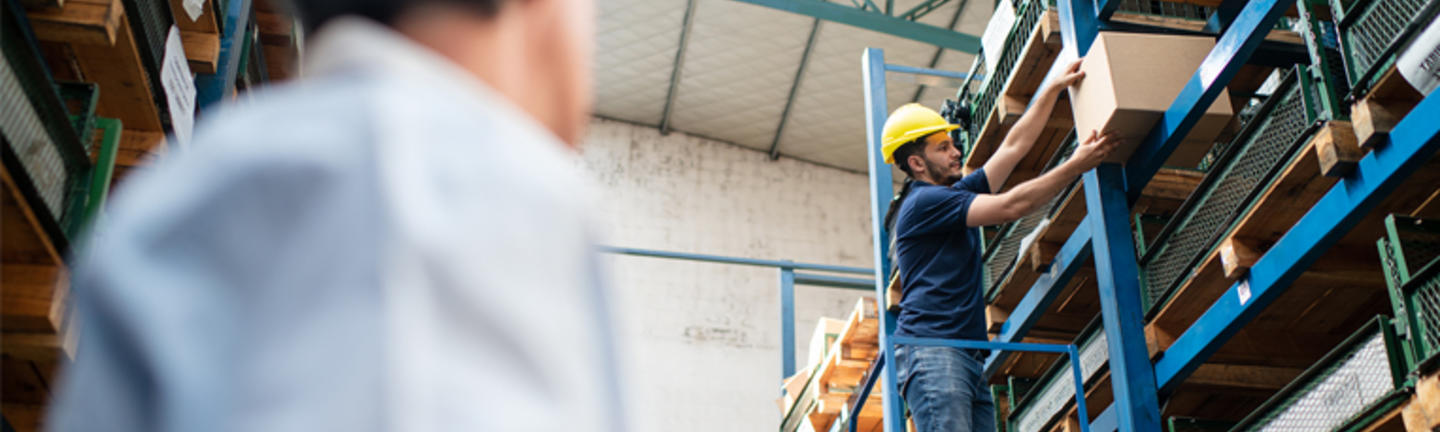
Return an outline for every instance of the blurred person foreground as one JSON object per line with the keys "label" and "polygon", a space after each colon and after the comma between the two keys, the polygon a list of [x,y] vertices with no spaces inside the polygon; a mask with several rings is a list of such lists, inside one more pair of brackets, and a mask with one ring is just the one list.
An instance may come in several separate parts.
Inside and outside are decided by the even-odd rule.
{"label": "blurred person foreground", "polygon": [[297,0],[294,6],[310,32],[305,79],[260,91],[249,103],[220,109],[204,117],[188,147],[129,180],[79,261],[72,289],[82,329],[76,361],[63,374],[49,424],[54,431],[401,430],[603,430],[623,430],[605,287],[593,248],[587,183],[572,160],[589,115],[593,5],[588,0]]}

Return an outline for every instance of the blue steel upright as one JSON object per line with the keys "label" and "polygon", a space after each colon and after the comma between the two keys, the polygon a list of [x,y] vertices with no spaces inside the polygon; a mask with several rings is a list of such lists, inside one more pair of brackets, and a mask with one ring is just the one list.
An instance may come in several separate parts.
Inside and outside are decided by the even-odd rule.
{"label": "blue steel upright", "polygon": [[1119,164],[1105,163],[1084,175],[1084,186],[1096,273],[1103,324],[1108,346],[1110,376],[1116,402],[1119,428],[1125,431],[1159,431],[1161,422],[1154,370],[1149,360],[1143,325],[1143,308],[1138,266],[1129,223],[1129,208],[1125,194],[1123,172]]}
{"label": "blue steel upright", "polygon": [[[1105,163],[1084,175],[1084,189],[1088,214],[1084,224],[1089,226],[1104,329],[1108,347],[1110,376],[1116,407],[1115,420],[1121,431],[1159,431],[1162,426],[1153,368],[1149,360],[1143,325],[1143,307],[1140,295],[1139,270],[1129,223],[1129,210],[1124,173],[1120,164]],[[1118,5],[1118,0],[1105,1],[1097,11],[1095,0],[1060,0],[1058,6],[1064,49],[1073,50],[1077,58],[1086,55],[1102,27],[1101,16],[1108,17]],[[1076,392],[1083,393],[1083,388],[1077,387]]]}
{"label": "blue steel upright", "polygon": [[879,321],[878,341],[884,361],[882,401],[884,410],[884,432],[905,432],[904,414],[898,389],[894,347],[891,340],[898,315],[886,309],[884,301],[890,274],[889,235],[884,225],[885,215],[894,192],[892,173],[881,152],[881,135],[888,110],[885,81],[885,64],[883,50],[868,47],[861,58],[864,71],[867,151],[871,192],[872,226],[876,299],[879,306],[881,317]]}
{"label": "blue steel upright", "polygon": [[234,92],[235,79],[238,75],[241,61],[244,56],[243,45],[251,15],[251,0],[230,0],[227,6],[224,19],[224,33],[221,38],[217,64],[215,74],[198,74],[195,79],[197,111],[202,112],[212,105],[223,101]]}

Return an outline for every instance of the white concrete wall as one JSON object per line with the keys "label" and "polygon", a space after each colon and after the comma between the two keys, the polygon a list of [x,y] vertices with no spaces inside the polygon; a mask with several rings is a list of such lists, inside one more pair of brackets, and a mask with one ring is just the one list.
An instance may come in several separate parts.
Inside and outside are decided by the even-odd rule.
{"label": "white concrete wall", "polygon": [[[676,133],[663,137],[656,129],[605,120],[594,120],[584,150],[584,161],[602,191],[603,221],[608,232],[606,243],[618,246],[861,267],[871,268],[867,176],[785,158],[773,162],[762,152]],[[773,431],[781,417],[774,401],[779,395],[780,365],[778,271],[774,269],[624,256],[608,257],[623,349],[633,431]],[[819,316],[843,317],[863,292],[829,288],[799,287],[796,292],[797,366],[803,366],[811,331]]]}

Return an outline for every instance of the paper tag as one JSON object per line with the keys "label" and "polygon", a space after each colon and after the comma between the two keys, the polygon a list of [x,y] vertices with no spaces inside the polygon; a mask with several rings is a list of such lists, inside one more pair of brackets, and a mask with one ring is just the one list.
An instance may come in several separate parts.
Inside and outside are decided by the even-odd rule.
{"label": "paper tag", "polygon": [[1009,0],[1003,0],[998,2],[997,6],[981,37],[982,50],[984,54],[987,71],[993,70],[1001,57],[1006,39],[1016,20],[1015,12]]}
{"label": "paper tag", "polygon": [[204,5],[205,0],[184,0],[182,6],[191,21],[197,21],[203,13]]}
{"label": "paper tag", "polygon": [[1424,95],[1428,95],[1440,86],[1440,16],[1436,16],[1424,31],[1417,36],[1402,53],[1396,61],[1396,66],[1401,75],[1413,86]]}
{"label": "paper tag", "polygon": [[1251,292],[1250,287],[1247,280],[1241,282],[1237,289],[1238,292],[1240,305],[1245,305],[1251,298]]}
{"label": "paper tag", "polygon": [[183,48],[178,27],[171,26],[167,40],[161,71],[161,82],[166,94],[171,122],[176,142],[182,144],[189,142],[193,127],[196,93],[192,74]]}

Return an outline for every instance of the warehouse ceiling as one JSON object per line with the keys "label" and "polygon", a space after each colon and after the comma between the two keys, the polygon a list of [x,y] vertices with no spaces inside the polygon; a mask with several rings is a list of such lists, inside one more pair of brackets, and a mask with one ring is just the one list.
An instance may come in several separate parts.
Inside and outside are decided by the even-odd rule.
{"label": "warehouse ceiling", "polygon": [[[785,156],[854,171],[866,171],[861,53],[866,47],[884,48],[886,63],[961,71],[969,69],[973,55],[863,29],[731,0],[694,0],[687,37],[683,40],[688,0],[600,0],[595,68],[597,116],[655,127],[727,142]],[[994,4],[994,0],[951,0],[919,21],[975,35],[982,33]],[[915,100],[934,108],[956,92],[954,88],[925,87],[891,73],[887,92],[890,108]],[[895,9],[906,10],[923,0],[896,0]],[[793,87],[794,97],[787,120],[781,125]],[[816,33],[806,59],[812,29]]]}

